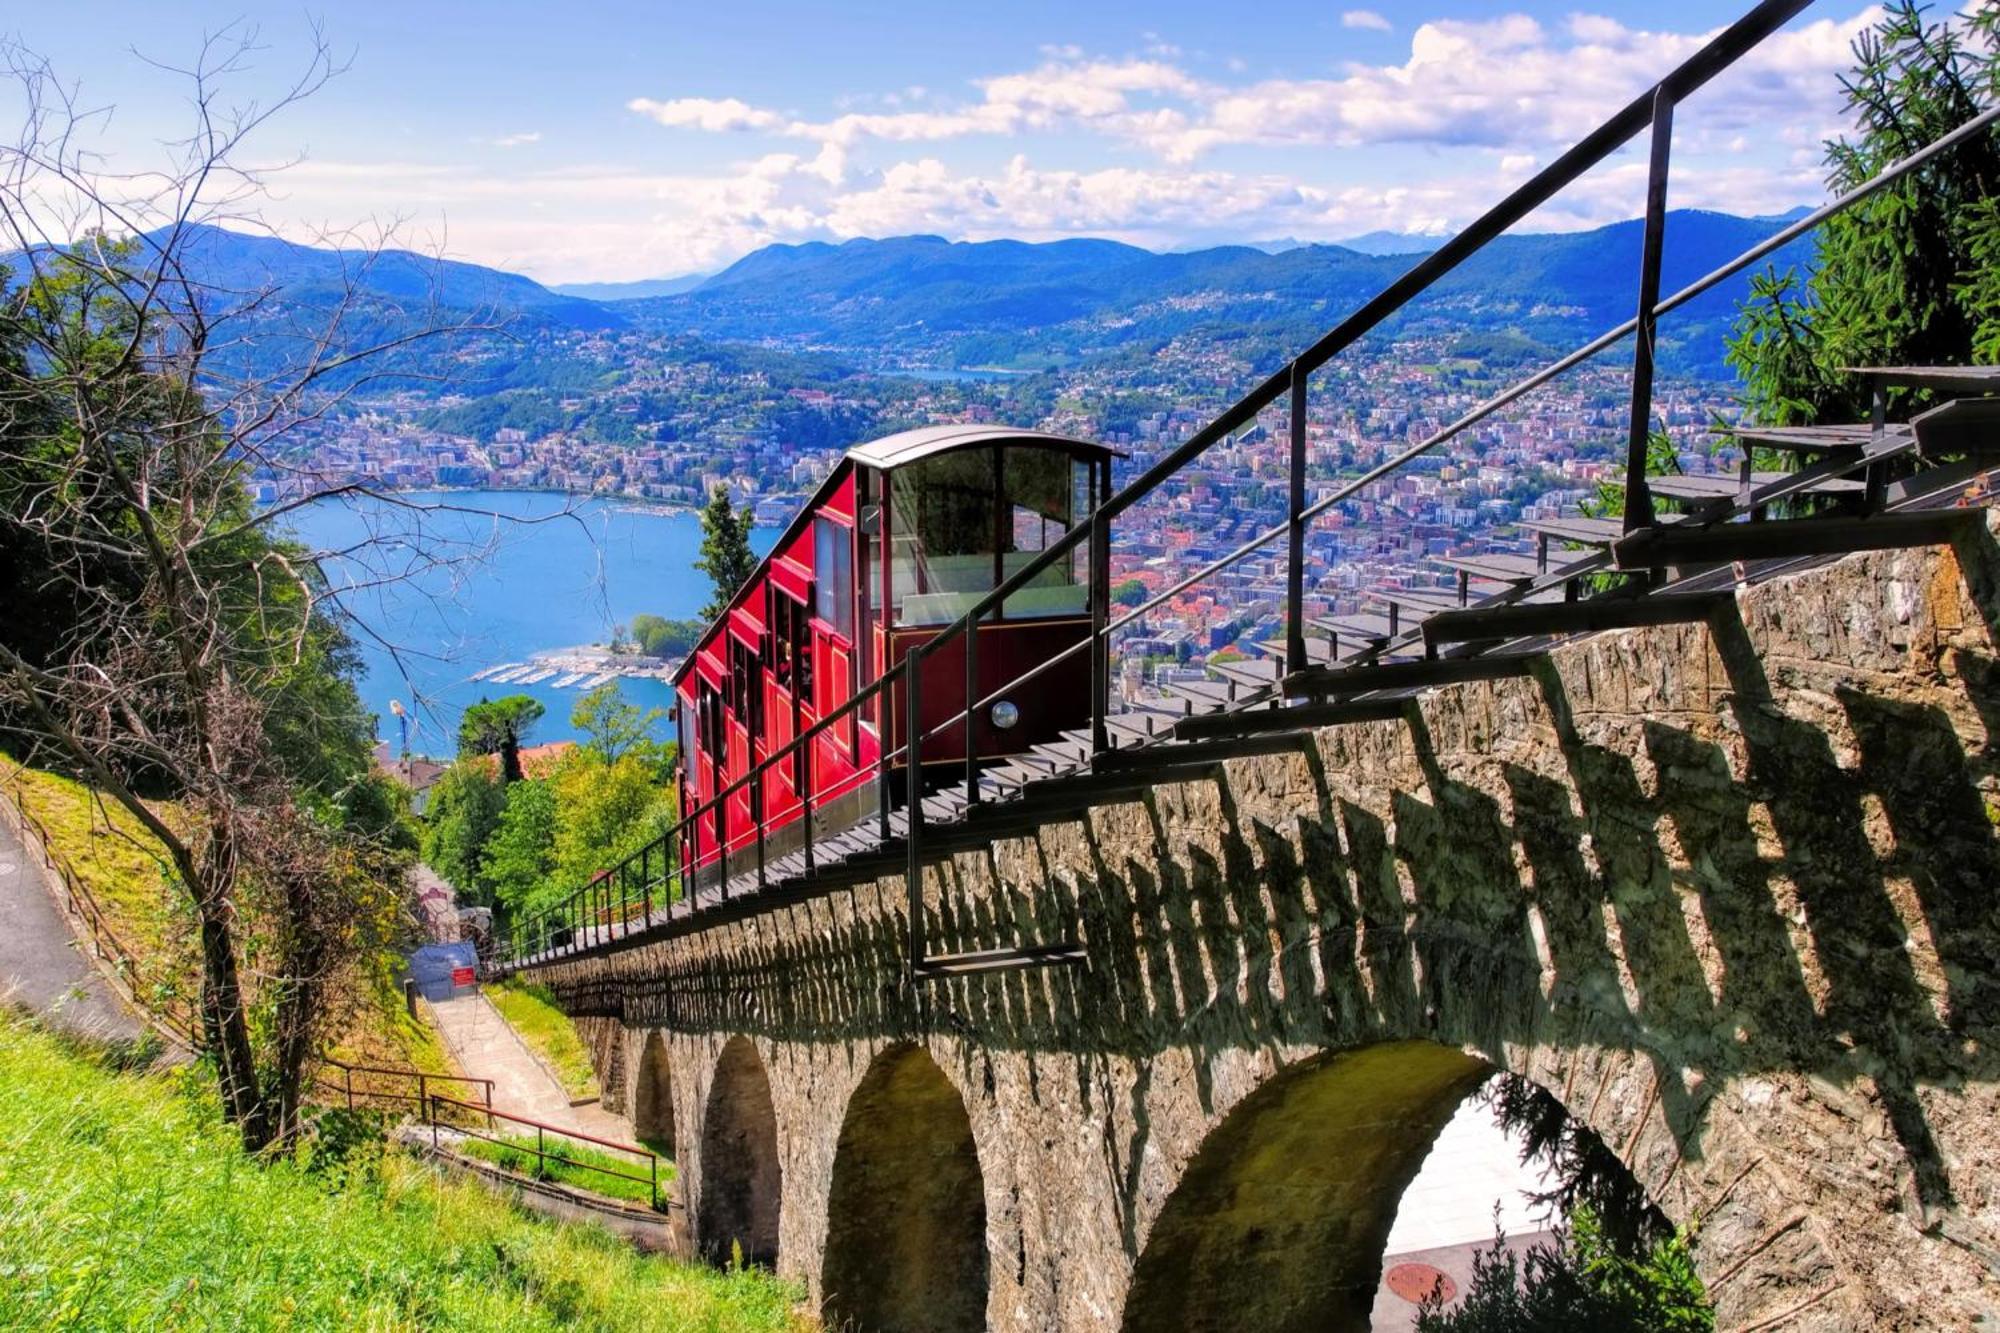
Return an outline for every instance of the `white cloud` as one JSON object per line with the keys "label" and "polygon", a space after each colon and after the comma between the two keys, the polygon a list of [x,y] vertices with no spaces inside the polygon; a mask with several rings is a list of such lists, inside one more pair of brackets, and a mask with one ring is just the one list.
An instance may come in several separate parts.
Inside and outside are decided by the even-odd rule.
{"label": "white cloud", "polygon": [[511,148],[534,144],[542,140],[542,135],[538,130],[501,136],[490,141],[494,147]]}
{"label": "white cloud", "polygon": [[[1578,13],[1552,30],[1527,15],[1507,14],[1488,19],[1427,21],[1413,30],[1407,60],[1390,65],[1353,64],[1336,79],[1278,79],[1225,86],[1196,76],[1167,56],[1097,60],[1072,47],[1045,48],[1042,65],[975,81],[981,97],[955,106],[934,103],[924,109],[847,114],[823,121],[789,117],[733,99],[634,100],[627,105],[669,126],[713,131],[754,129],[785,137],[853,146],[862,142],[941,142],[964,137],[1074,131],[1144,147],[1169,163],[1187,163],[1225,146],[1290,144],[1344,147],[1400,143],[1542,151],[1574,141],[1699,48],[1714,34],[1646,31],[1605,17]],[[1848,65],[1851,37],[1877,17],[1873,7],[1844,20],[1824,19],[1770,39],[1701,94],[1696,121],[1707,131],[1750,129],[1808,111],[1824,120],[1838,100],[1834,74]],[[1375,11],[1351,10],[1342,15],[1348,27],[1389,26]]]}
{"label": "white cloud", "polygon": [[755,108],[736,98],[713,99],[687,98],[659,101],[644,97],[636,97],[627,102],[627,109],[645,115],[670,128],[691,128],[711,132],[776,129],[784,124],[784,118],[774,112]]}
{"label": "white cloud", "polygon": [[[679,134],[743,135],[751,151],[727,166],[665,171],[601,164],[553,170],[443,169],[412,164],[309,163],[280,177],[281,223],[373,211],[449,219],[452,252],[552,280],[627,278],[712,268],[768,242],[932,232],[965,239],[1106,235],[1158,248],[1277,235],[1329,241],[1377,229],[1455,231],[1702,45],[1708,34],[1649,31],[1588,13],[1545,23],[1505,12],[1478,20],[1442,20],[1416,25],[1399,60],[1351,63],[1324,78],[1255,79],[1222,57],[1179,57],[1151,33],[1144,56],[1097,56],[1072,47],[1048,48],[1025,69],[1001,69],[955,92],[910,86],[860,92],[821,119],[732,97],[631,98],[627,109]],[[1876,11],[1788,29],[1695,96],[1678,112],[1670,205],[1763,214],[1822,197],[1819,142],[1836,124],[1848,40]],[[1615,157],[1546,206],[1526,224],[1544,230],[1591,226],[1636,215],[1642,202],[1644,167],[1637,149]],[[957,145],[975,137],[1009,144],[1005,165]]]}
{"label": "white cloud", "polygon": [[1341,18],[1343,28],[1371,30],[1385,32],[1392,31],[1392,23],[1377,11],[1363,9],[1343,11]]}

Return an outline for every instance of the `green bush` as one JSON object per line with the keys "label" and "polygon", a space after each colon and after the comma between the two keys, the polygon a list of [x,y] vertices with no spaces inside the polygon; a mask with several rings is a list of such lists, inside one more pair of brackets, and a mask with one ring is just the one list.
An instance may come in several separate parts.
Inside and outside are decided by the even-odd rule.
{"label": "green bush", "polygon": [[1712,1333],[1715,1319],[1693,1265],[1686,1234],[1674,1234],[1633,1259],[1614,1247],[1589,1207],[1577,1211],[1567,1232],[1551,1244],[1536,1244],[1517,1256],[1497,1234],[1493,1248],[1475,1253],[1473,1282],[1462,1304],[1447,1312],[1435,1298],[1424,1303],[1417,1318],[1417,1333],[1568,1333],[1586,1329],[1596,1333]]}

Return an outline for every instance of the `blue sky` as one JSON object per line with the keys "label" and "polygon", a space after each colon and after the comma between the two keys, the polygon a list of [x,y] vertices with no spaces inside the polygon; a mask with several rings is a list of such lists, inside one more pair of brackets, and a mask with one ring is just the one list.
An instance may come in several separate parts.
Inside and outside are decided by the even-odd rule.
{"label": "blue sky", "polygon": [[[960,239],[1108,235],[1156,248],[1285,237],[1327,241],[1378,229],[1438,232],[1461,224],[1739,13],[1741,4],[1487,4],[1423,0],[1404,6],[1067,3],[814,5],[798,3],[548,4],[351,0],[317,20],[347,68],[323,88],[258,131],[238,156],[271,172],[266,195],[230,202],[231,219],[296,235],[393,225],[406,243],[556,281],[615,280],[712,270],[765,243],[929,231]],[[88,122],[84,141],[118,172],[155,165],[188,124],[185,80],[147,62],[192,63],[200,32],[255,33],[259,47],[221,84],[224,101],[269,100],[308,59],[313,33],[306,13],[288,6],[74,1],[15,14],[8,33],[111,114]],[[1674,204],[1770,213],[1819,197],[1819,141],[1839,124],[1836,82],[1849,38],[1875,11],[1857,4],[1822,4],[1680,114]],[[1530,222],[1548,230],[1593,225],[1637,212],[1643,166],[1628,152]]]}

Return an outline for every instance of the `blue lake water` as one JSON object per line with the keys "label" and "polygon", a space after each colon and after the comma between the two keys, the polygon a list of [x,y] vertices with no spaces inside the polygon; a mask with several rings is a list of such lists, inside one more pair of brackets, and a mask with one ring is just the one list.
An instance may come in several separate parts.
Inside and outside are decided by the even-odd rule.
{"label": "blue lake water", "polygon": [[[479,699],[523,692],[539,699],[547,711],[530,740],[575,739],[568,716],[582,690],[551,688],[558,676],[534,686],[471,681],[472,673],[548,650],[607,641],[612,627],[645,612],[676,619],[696,616],[709,597],[708,580],[692,566],[700,547],[700,520],[692,513],[641,512],[619,502],[530,492],[453,492],[396,497],[432,508],[418,517],[392,503],[369,499],[323,501],[286,518],[295,536],[318,551],[361,553],[327,561],[354,621],[364,668],[358,682],[364,703],[376,713],[378,737],[396,741],[390,700],[400,700],[411,714],[411,751],[443,756],[453,753],[459,714]],[[672,693],[662,680],[620,678],[625,698],[644,707],[667,707]],[[761,554],[776,539],[776,530],[758,530],[752,544]],[[451,564],[431,565],[419,553],[442,547]],[[671,737],[670,723],[660,721],[660,739]],[[399,580],[382,587],[366,586],[390,577]]]}

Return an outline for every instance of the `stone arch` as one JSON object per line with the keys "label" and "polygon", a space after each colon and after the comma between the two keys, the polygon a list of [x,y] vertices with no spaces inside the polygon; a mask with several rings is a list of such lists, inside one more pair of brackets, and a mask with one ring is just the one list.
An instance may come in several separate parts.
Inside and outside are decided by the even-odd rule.
{"label": "stone arch", "polygon": [[776,1131],[776,1115],[767,1071],[752,1041],[739,1035],[728,1040],[718,1060],[703,1116],[696,1237],[702,1256],[714,1264],[728,1263],[739,1248],[744,1263],[775,1268],[778,1257],[782,1181]]}
{"label": "stone arch", "polygon": [[658,1146],[669,1156],[675,1155],[676,1143],[669,1057],[662,1034],[656,1030],[646,1033],[638,1064],[632,1098],[632,1119],[636,1136],[643,1142]]}
{"label": "stone arch", "polygon": [[826,1247],[822,1271],[823,1315],[828,1327],[867,1333],[975,1333],[986,1326],[989,1273],[984,1182],[968,1115],[961,1095],[924,1048],[904,1044],[878,1055],[850,1100],[842,1124],[831,1179]]}
{"label": "stone arch", "polygon": [[1427,1041],[1400,1041],[1308,1058],[1281,1071],[1244,1099],[1207,1135],[1154,1224],[1135,1269],[1122,1323],[1129,1332],[1172,1327],[1195,1333],[1304,1333],[1367,1333],[1384,1245],[1402,1195],[1440,1131],[1464,1097],[1493,1071],[1488,1062]]}

